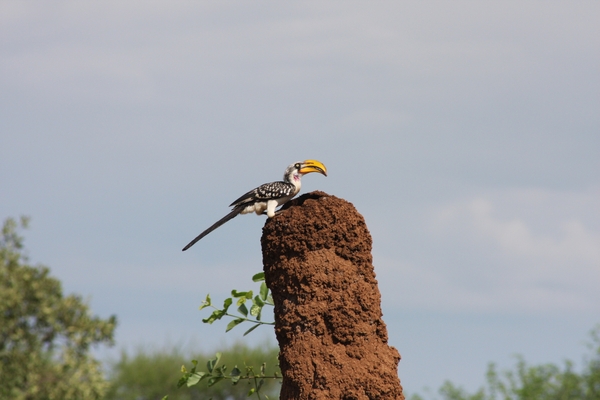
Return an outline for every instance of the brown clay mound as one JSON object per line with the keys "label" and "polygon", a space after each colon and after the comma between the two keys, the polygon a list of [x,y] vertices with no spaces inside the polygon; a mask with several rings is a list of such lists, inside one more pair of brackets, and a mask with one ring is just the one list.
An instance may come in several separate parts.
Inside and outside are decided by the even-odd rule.
{"label": "brown clay mound", "polygon": [[404,399],[397,371],[400,356],[397,350],[387,344],[388,337],[380,306],[380,294],[374,272],[371,253],[372,240],[364,220],[351,203],[322,192],[312,192],[286,204],[285,211],[266,221],[261,239],[266,282],[272,292],[275,304],[275,329],[280,348],[280,366],[284,377],[280,399]]}

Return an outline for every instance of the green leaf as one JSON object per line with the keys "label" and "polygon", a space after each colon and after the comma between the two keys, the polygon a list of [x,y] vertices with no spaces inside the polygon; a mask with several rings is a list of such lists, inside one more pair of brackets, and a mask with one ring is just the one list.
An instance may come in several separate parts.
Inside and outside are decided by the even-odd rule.
{"label": "green leaf", "polygon": [[258,383],[256,390],[259,391],[260,391],[260,390],[264,383],[264,379],[260,379],[260,381]]}
{"label": "green leaf", "polygon": [[222,354],[219,352],[220,353],[216,353],[216,355],[215,359],[209,360],[207,363],[207,368],[210,373],[212,373],[213,370],[218,363],[220,359]]}
{"label": "green leaf", "polygon": [[264,281],[265,277],[265,273],[264,272],[260,272],[256,274],[251,278],[255,282]]}
{"label": "green leaf", "polygon": [[247,293],[248,292],[241,292],[234,289],[231,293],[233,297],[237,298],[241,297],[245,297]]}
{"label": "green leaf", "polygon": [[224,316],[226,315],[226,311],[224,310],[216,310],[207,318],[201,320],[205,323],[211,324],[217,320],[219,320]]}
{"label": "green leaf", "polygon": [[241,370],[238,369],[237,364],[232,370],[230,374],[231,378],[231,380],[234,385],[237,384],[241,377]]}
{"label": "green leaf", "polygon": [[195,385],[199,383],[207,374],[204,372],[200,372],[192,374],[188,377],[188,378],[186,382],[187,387],[190,387]]}
{"label": "green leaf", "polygon": [[222,365],[224,366],[214,368],[213,373],[213,375],[218,376],[224,376],[225,370],[226,372],[227,367],[226,365]]}
{"label": "green leaf", "polygon": [[234,320],[233,320],[227,325],[226,332],[230,331],[232,329],[236,326],[245,321],[247,320],[243,318],[239,318]]}
{"label": "green leaf", "polygon": [[206,298],[202,303],[199,308],[199,310],[201,310],[207,307],[211,306],[211,299],[209,294],[207,294]]}
{"label": "green leaf", "polygon": [[220,381],[224,379],[224,377],[220,376],[216,377],[214,377],[210,379],[209,379],[208,383],[208,387],[210,387],[214,385]]}
{"label": "green leaf", "polygon": [[259,324],[255,324],[255,325],[246,331],[243,335],[244,336],[245,336],[260,326]]}
{"label": "green leaf", "polygon": [[238,306],[242,306],[240,305],[245,304],[246,300],[247,300],[245,296],[240,298],[239,298],[236,304]]}
{"label": "green leaf", "polygon": [[228,312],[227,311],[229,307],[233,302],[234,301],[230,298],[226,298],[224,301],[223,310],[224,312]]}
{"label": "green leaf", "polygon": [[255,388],[251,388],[248,393],[247,396],[249,397],[253,395],[256,391],[256,389]]}
{"label": "green leaf", "polygon": [[260,296],[258,296],[258,295],[254,297],[253,302],[256,305],[262,308],[265,304],[263,300]]}
{"label": "green leaf", "polygon": [[265,282],[264,281],[261,285],[260,290],[260,296],[262,300],[266,300],[268,295],[269,290]]}
{"label": "green leaf", "polygon": [[258,321],[259,319],[260,321],[260,315],[262,308],[261,306],[253,305],[250,310],[250,315],[256,317]]}
{"label": "green leaf", "polygon": [[248,313],[248,310],[245,304],[241,304],[238,308],[238,312],[246,317],[247,317]]}

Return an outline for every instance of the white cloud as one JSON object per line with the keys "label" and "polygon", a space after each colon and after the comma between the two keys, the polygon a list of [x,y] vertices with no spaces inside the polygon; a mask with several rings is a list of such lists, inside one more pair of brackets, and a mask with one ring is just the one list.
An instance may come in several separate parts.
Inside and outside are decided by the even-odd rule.
{"label": "white cloud", "polygon": [[[584,226],[581,220],[575,219],[569,219],[556,221],[558,237],[534,233],[526,215],[505,219],[498,217],[494,212],[494,205],[491,200],[483,198],[477,198],[465,203],[449,206],[453,211],[442,211],[443,218],[446,219],[445,224],[452,223],[466,224],[476,234],[480,234],[492,240],[509,255],[532,257],[547,260],[557,260],[595,263],[600,266],[600,233],[594,232]],[[453,220],[448,221],[448,215],[453,215]],[[557,217],[548,215],[549,220]]]}
{"label": "white cloud", "polygon": [[399,262],[379,257],[377,267],[386,277],[384,281],[401,282],[404,290],[395,292],[400,303],[416,307],[457,311],[525,313],[588,312],[595,310],[600,300],[597,285],[600,280],[600,227],[597,223],[600,214],[595,204],[600,198],[598,189],[592,189],[584,192],[570,194],[536,190],[509,190],[463,199],[428,211],[429,223],[425,229],[430,248],[429,254],[422,253],[405,258]]}

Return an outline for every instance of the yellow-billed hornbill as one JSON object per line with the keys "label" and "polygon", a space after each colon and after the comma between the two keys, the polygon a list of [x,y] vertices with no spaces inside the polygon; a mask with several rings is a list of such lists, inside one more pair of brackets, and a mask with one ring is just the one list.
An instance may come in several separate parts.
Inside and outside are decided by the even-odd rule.
{"label": "yellow-billed hornbill", "polygon": [[200,234],[182,249],[183,252],[188,249],[205,236],[239,214],[245,214],[254,212],[259,215],[266,213],[269,218],[275,216],[275,209],[293,198],[301,190],[301,176],[308,173],[317,172],[327,176],[327,171],[325,166],[320,162],[316,160],[306,160],[302,162],[297,162],[288,166],[284,174],[283,181],[272,182],[264,184],[248,192],[229,205],[233,208],[230,213],[225,216]]}

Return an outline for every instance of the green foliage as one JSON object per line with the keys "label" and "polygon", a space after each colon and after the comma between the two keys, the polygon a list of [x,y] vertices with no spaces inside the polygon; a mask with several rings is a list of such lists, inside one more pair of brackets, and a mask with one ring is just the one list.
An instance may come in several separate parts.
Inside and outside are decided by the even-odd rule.
{"label": "green foliage", "polygon": [[[208,307],[215,309],[211,315],[207,318],[203,319],[203,322],[211,324],[216,321],[221,319],[226,316],[234,319],[226,326],[226,333],[241,323],[247,322],[255,324],[245,332],[244,336],[248,334],[261,325],[274,325],[274,322],[265,322],[261,321],[262,310],[265,305],[273,306],[273,300],[264,281],[264,273],[256,273],[252,278],[254,282],[262,282],[258,295],[254,296],[253,291],[238,291],[234,289],[231,291],[232,297],[224,300],[223,308],[219,309],[213,305],[209,294],[198,308],[201,310]],[[238,299],[236,303],[238,315],[232,314],[228,312],[229,308],[233,304],[234,298]],[[247,300],[252,303],[249,310],[246,304]]]}
{"label": "green foliage", "polygon": [[[189,372],[184,365],[181,370],[183,374],[178,383],[178,387],[186,386],[190,387],[195,386],[204,380],[207,384],[206,388],[210,388],[217,383],[226,380],[230,380],[234,387],[241,381],[246,381],[253,385],[247,392],[247,396],[255,395],[259,400],[263,394],[266,399],[270,398],[260,390],[266,387],[265,382],[272,383],[282,378],[278,368],[271,373],[267,373],[267,362],[261,362],[260,372],[256,372],[255,364],[248,365],[244,362],[244,373],[239,368],[237,363],[228,374],[226,364],[218,365],[221,359],[221,353],[217,353],[216,358],[207,361],[207,371],[198,371],[198,361],[192,360],[192,367]],[[247,322],[255,324],[245,332],[245,336],[261,325],[274,325],[274,323],[261,321],[262,308],[266,305],[273,306],[273,300],[265,283],[264,272],[255,274],[251,279],[255,282],[262,282],[259,290],[259,294],[255,296],[252,290],[248,291],[239,291],[235,289],[231,291],[232,297],[225,299],[221,310],[213,305],[209,294],[201,304],[200,310],[210,307],[216,310],[207,318],[202,322],[211,324],[225,317],[233,318],[226,327],[226,333],[241,323]],[[238,315],[229,313],[228,311],[234,300],[238,299],[236,303]],[[249,300],[251,304],[250,309],[245,305]]]}
{"label": "green foliage", "polygon": [[[222,352],[218,360],[214,358],[210,359],[205,368],[207,375],[194,365],[189,372],[183,365],[189,359],[189,355],[184,355],[181,349],[177,348],[158,350],[149,350],[139,349],[132,355],[122,352],[119,360],[111,365],[111,386],[104,400],[160,400],[167,394],[169,400],[194,400],[199,399],[230,400],[245,399],[255,384],[243,379],[247,365],[262,365],[266,360],[268,368],[260,371],[267,376],[275,376],[280,371],[276,368],[278,349],[268,345],[253,348],[240,344],[235,344]],[[261,390],[271,396],[276,396],[280,385],[273,380],[265,382]],[[177,390],[176,383],[179,379],[181,385],[194,386],[194,390]],[[213,385],[222,379],[237,383],[236,385]],[[202,360],[210,358],[208,354],[195,354],[193,359]],[[229,371],[226,365],[240,366]],[[187,377],[185,382],[181,381],[182,373]],[[205,377],[199,385],[201,375]]]}
{"label": "green foliage", "polygon": [[[23,239],[18,233],[18,222],[10,218],[3,223],[0,242],[0,399],[100,399],[107,388],[99,362],[89,355],[91,346],[103,343],[112,345],[116,319],[113,315],[105,320],[91,315],[87,304],[77,295],[63,296],[60,280],[51,277],[48,267],[29,265],[23,249]],[[28,220],[22,217],[20,222],[21,228],[26,228]]]}
{"label": "green foliage", "polygon": [[[272,374],[267,374],[267,363],[263,362],[260,368],[260,372],[256,372],[253,366],[249,365],[245,365],[243,373],[236,364],[229,374],[227,371],[227,365],[219,365],[222,355],[221,353],[217,353],[215,358],[208,361],[206,367],[206,371],[197,371],[198,362],[195,360],[192,361],[193,366],[189,372],[183,365],[182,368],[183,375],[178,382],[178,387],[186,386],[189,387],[194,386],[206,379],[208,389],[222,380],[230,380],[235,387],[240,381],[246,380],[253,385],[247,392],[247,397],[256,394],[257,398],[261,399],[261,391],[267,382],[274,382],[273,380],[281,379],[281,375],[276,369]],[[265,394],[266,399],[270,398]]]}
{"label": "green foliage", "polygon": [[[445,382],[439,390],[439,393],[444,400],[580,400],[600,400],[600,325],[591,334],[592,340],[589,347],[592,351],[592,355],[584,360],[584,365],[581,372],[575,372],[572,361],[566,361],[563,368],[552,364],[529,366],[522,357],[517,357],[517,362],[514,370],[498,372],[494,363],[489,365],[486,375],[487,386],[471,394],[449,382]],[[421,395],[413,395],[410,400],[425,400]]]}

